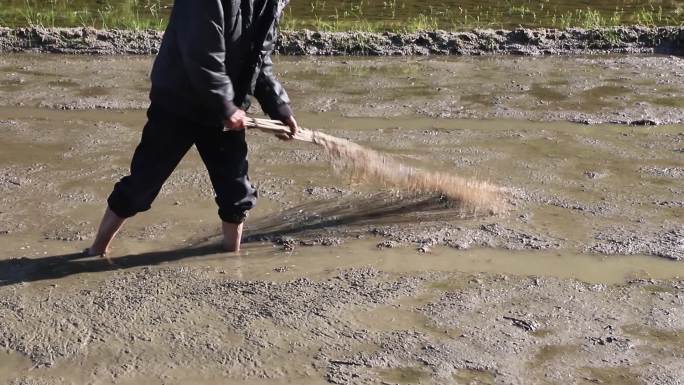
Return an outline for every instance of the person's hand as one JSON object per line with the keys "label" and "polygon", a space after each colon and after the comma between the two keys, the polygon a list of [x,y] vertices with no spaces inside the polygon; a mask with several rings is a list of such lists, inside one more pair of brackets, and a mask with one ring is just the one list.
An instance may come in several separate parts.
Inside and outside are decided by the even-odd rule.
{"label": "person's hand", "polygon": [[290,129],[290,133],[286,134],[284,134],[277,136],[281,139],[286,140],[292,140],[297,133],[299,128],[298,125],[297,121],[295,120],[294,116],[290,116],[287,118],[282,120],[283,124],[287,125]]}
{"label": "person's hand", "polygon": [[225,126],[228,130],[233,131],[240,131],[245,129],[247,124],[245,111],[239,108],[235,113],[225,121]]}

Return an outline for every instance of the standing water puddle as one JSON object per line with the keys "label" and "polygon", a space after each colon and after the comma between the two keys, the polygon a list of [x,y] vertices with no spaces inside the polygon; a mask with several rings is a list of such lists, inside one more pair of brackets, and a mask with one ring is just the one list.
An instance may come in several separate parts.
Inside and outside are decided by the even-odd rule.
{"label": "standing water puddle", "polygon": [[[304,276],[319,275],[337,268],[372,266],[382,271],[401,273],[428,271],[505,274],[527,276],[543,276],[575,279],[591,283],[619,283],[632,279],[668,279],[684,277],[684,264],[662,258],[636,255],[602,256],[563,251],[558,252],[542,251],[538,252],[489,249],[457,250],[445,247],[434,248],[431,253],[422,254],[408,248],[385,249],[381,251],[376,250],[375,241],[355,241],[336,248],[302,248],[293,253],[275,253],[268,257],[244,258],[249,260],[249,264],[243,266],[245,273],[255,278],[282,275]],[[273,273],[271,266],[288,266],[284,273]],[[227,257],[224,262],[230,263],[231,258]]]}
{"label": "standing water puddle", "polygon": [[[495,249],[458,250],[446,247],[434,247],[430,253],[420,253],[410,248],[376,249],[377,240],[355,240],[336,247],[302,247],[292,251],[281,251],[268,244],[247,244],[240,255],[221,253],[218,246],[206,245],[185,249],[147,252],[133,242],[123,241],[123,248],[129,250],[129,255],[112,257],[113,265],[97,259],[76,259],[68,256],[25,259],[7,269],[0,277],[0,284],[5,285],[23,282],[59,283],[61,287],[96,282],[109,276],[112,271],[140,268],[156,265],[168,266],[181,265],[207,268],[223,277],[244,280],[287,281],[299,278],[324,279],[343,269],[366,267],[371,266],[385,272],[401,274],[428,272],[455,272],[550,277],[579,280],[590,283],[616,284],[635,279],[678,279],[684,276],[684,264],[662,258],[637,255],[602,256],[565,251],[515,251]],[[393,311],[377,314],[393,322],[402,322],[404,313],[399,314]],[[435,283],[435,288],[458,289],[447,282]],[[406,322],[415,323],[414,318]]]}
{"label": "standing water puddle", "polygon": [[[176,253],[186,253],[189,257],[178,262],[168,262],[211,267],[225,275],[247,280],[266,280],[283,281],[304,277],[315,279],[322,279],[342,269],[372,266],[378,270],[393,273],[444,272],[482,273],[527,276],[553,277],[578,280],[590,283],[616,284],[635,279],[670,279],[684,277],[684,264],[658,257],[635,255],[602,256],[565,251],[517,251],[494,249],[481,249],[461,250],[445,247],[434,247],[430,253],[420,253],[411,248],[402,247],[379,250],[376,246],[378,240],[355,240],[336,247],[301,247],[291,252],[276,250],[272,245],[248,244],[240,255],[218,253],[192,257],[192,251],[167,252],[170,260],[181,259],[171,257]],[[140,263],[147,258],[142,254]],[[133,256],[123,258],[134,260]]]}

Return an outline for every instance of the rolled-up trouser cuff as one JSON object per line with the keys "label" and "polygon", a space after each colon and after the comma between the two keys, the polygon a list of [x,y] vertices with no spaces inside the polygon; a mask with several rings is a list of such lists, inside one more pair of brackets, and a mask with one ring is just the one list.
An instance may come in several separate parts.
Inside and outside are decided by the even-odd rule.
{"label": "rolled-up trouser cuff", "polygon": [[129,218],[135,216],[138,212],[145,211],[150,207],[140,209],[130,202],[127,202],[125,198],[123,198],[121,193],[117,190],[115,185],[114,191],[110,195],[107,200],[108,206],[111,211],[121,218]]}
{"label": "rolled-up trouser cuff", "polygon": [[219,209],[218,214],[222,221],[225,222],[235,224],[240,224],[244,222],[248,216],[248,212],[244,211],[245,212],[236,212],[232,211],[230,212]]}

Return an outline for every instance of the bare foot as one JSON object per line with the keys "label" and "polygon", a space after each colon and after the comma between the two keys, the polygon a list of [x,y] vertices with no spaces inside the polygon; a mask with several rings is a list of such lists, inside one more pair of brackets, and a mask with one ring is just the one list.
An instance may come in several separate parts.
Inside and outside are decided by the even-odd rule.
{"label": "bare foot", "polygon": [[90,257],[99,256],[111,263],[111,261],[108,256],[109,250],[109,246],[115,236],[125,221],[125,219],[117,216],[111,209],[107,208],[100,224],[96,238],[91,246],[84,251],[84,255]]}
{"label": "bare foot", "polygon": [[223,222],[223,232],[224,238],[222,244],[224,250],[228,252],[236,252],[240,251],[243,224],[236,224],[225,222]]}
{"label": "bare foot", "polygon": [[84,257],[94,257],[98,256],[103,259],[105,259],[108,263],[113,264],[112,260],[109,256],[109,250],[105,250],[99,249],[99,250],[91,246],[91,247],[84,249],[83,254]]}
{"label": "bare foot", "polygon": [[83,252],[84,256],[88,257],[92,257],[97,256],[106,257],[109,252],[109,250],[98,249],[93,246],[86,248]]}

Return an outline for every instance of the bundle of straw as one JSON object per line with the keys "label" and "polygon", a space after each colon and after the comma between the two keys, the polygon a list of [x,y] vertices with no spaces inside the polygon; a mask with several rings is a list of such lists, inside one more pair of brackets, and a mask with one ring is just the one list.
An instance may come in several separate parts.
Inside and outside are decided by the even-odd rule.
{"label": "bundle of straw", "polygon": [[[441,172],[432,172],[405,165],[388,156],[364,147],[345,139],[338,138],[321,132],[300,127],[293,139],[312,143],[322,146],[330,156],[352,172],[353,176],[363,180],[379,182],[392,187],[400,188],[415,192],[439,193],[451,199],[479,210],[487,210],[492,213],[497,213],[505,210],[505,205],[501,188],[487,182],[469,179]],[[279,121],[265,119],[249,118],[248,128],[257,129],[281,137],[290,133],[290,129]]]}

